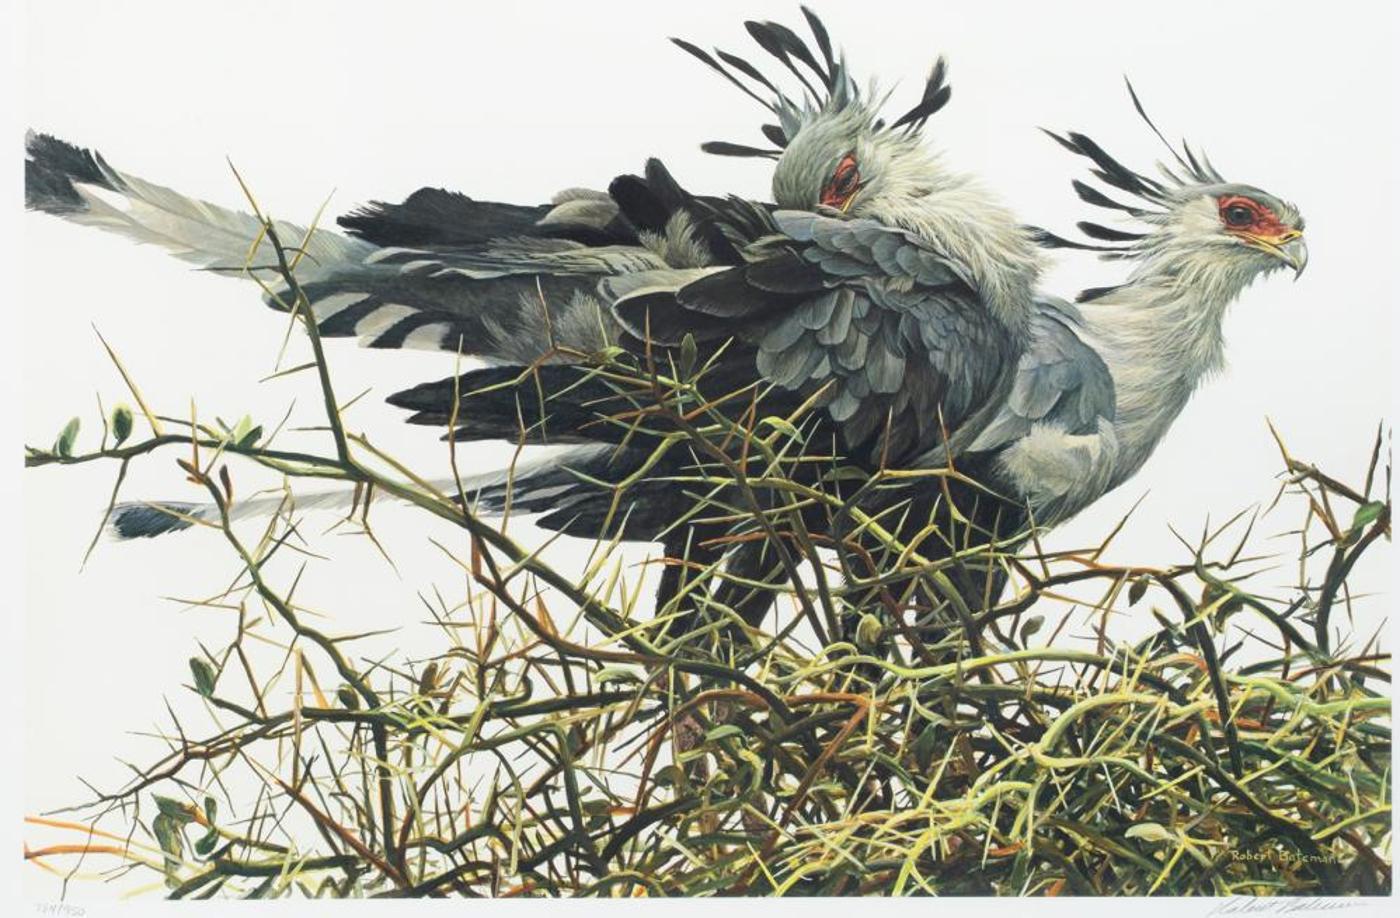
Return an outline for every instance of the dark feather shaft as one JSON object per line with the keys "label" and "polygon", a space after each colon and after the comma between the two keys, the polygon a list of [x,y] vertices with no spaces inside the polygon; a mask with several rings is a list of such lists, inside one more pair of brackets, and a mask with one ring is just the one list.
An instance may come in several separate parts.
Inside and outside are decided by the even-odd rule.
{"label": "dark feather shaft", "polygon": [[757,43],[766,51],[781,62],[801,83],[814,100],[821,101],[822,97],[792,60],[795,50],[792,45],[802,50],[799,58],[810,64],[816,73],[820,71],[810,53],[794,33],[775,23],[748,21],[744,26]]}
{"label": "dark feather shaft", "polygon": [[766,150],[739,144],[722,141],[709,141],[701,145],[702,151],[715,155],[756,158],[764,158],[777,159],[781,154],[782,150]]}
{"label": "dark feather shaft", "polygon": [[804,5],[801,10],[816,41],[826,66],[826,75],[825,82],[829,91],[834,90],[837,68],[828,31],[813,11]]}
{"label": "dark feather shaft", "polygon": [[1112,242],[1132,242],[1144,238],[1144,234],[1118,230],[1087,221],[1082,221],[1076,224],[1078,228],[1088,236],[1095,239]]}
{"label": "dark feather shaft", "polygon": [[772,103],[763,99],[746,86],[703,49],[687,41],[677,38],[671,38],[673,43],[713,69],[738,88],[774,114],[778,114],[778,108]]}

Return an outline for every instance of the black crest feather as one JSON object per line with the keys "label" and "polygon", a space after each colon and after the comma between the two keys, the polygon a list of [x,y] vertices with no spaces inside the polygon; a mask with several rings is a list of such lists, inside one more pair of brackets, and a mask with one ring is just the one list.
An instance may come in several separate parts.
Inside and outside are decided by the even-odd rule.
{"label": "black crest feather", "polygon": [[1141,216],[1145,211],[1119,202],[1112,199],[1078,179],[1072,181],[1072,186],[1081,200],[1093,205],[1109,209],[1119,210],[1135,216]]}
{"label": "black crest feather", "polygon": [[744,27],[762,48],[781,62],[802,84],[815,100],[820,101],[823,97],[812,85],[794,62],[793,57],[809,66],[821,81],[826,85],[826,75],[807,47],[795,33],[780,24],[769,22],[747,21]]}
{"label": "black crest feather", "polygon": [[828,89],[833,88],[837,68],[828,31],[817,15],[809,7],[803,6],[801,10],[816,41],[826,67]]}
{"label": "black crest feather", "polygon": [[1143,239],[1145,234],[1118,230],[1087,221],[1081,221],[1076,224],[1078,228],[1088,236],[1102,241],[1115,242],[1129,242]]}
{"label": "black crest feather", "polygon": [[781,154],[781,150],[767,150],[724,141],[709,141],[701,145],[702,151],[715,155],[736,157],[777,159]]}
{"label": "black crest feather", "polygon": [[[1109,154],[1097,143],[1082,133],[1071,131],[1062,135],[1048,130],[1043,131],[1061,146],[1093,162],[1092,175],[1110,187],[1130,194],[1148,206],[1140,207],[1121,202],[1083,181],[1073,180],[1072,186],[1077,196],[1091,205],[1121,212],[1150,221],[1160,221],[1164,211],[1155,208],[1169,208],[1178,189],[1194,184],[1217,184],[1225,181],[1204,156],[1198,156],[1183,140],[1180,151],[1170,143],[1149,116],[1130,81],[1124,79],[1134,108],[1141,119],[1170,152],[1175,166],[1159,165],[1169,185],[1130,169]],[[1051,247],[1084,249],[1109,253],[1107,257],[1122,257],[1133,254],[1132,244],[1144,239],[1146,234],[1123,231],[1086,221],[1078,223],[1078,228],[1093,240],[1112,243],[1125,243],[1127,247],[1107,247],[1073,242],[1043,231],[1038,238],[1041,244]]]}
{"label": "black crest feather", "polygon": [[891,125],[891,130],[908,125],[911,131],[920,130],[927,119],[946,105],[951,95],[951,87],[945,84],[947,69],[946,60],[940,56],[925,83],[924,92],[920,102]]}
{"label": "black crest feather", "polygon": [[[812,45],[787,26],[772,21],[747,21],[743,25],[754,41],[797,79],[818,109],[828,105],[835,99],[859,99],[859,94],[842,61],[836,55],[829,31],[819,17],[808,7],[800,7],[812,37]],[[791,140],[791,134],[805,107],[781,89],[778,82],[745,57],[717,48],[713,54],[684,39],[672,38],[671,42],[715,71],[778,117],[780,125],[766,124],[761,128],[765,137],[782,151]],[[887,127],[884,118],[874,121],[875,130],[903,128],[908,134],[920,131],[928,119],[947,104],[952,92],[946,81],[947,62],[939,57],[926,80],[920,102]],[[721,155],[756,157],[772,157],[774,152],[741,144],[717,141],[703,145],[702,149]]]}
{"label": "black crest feather", "polygon": [[673,37],[671,41],[680,48],[698,59],[717,72],[747,95],[757,101],[766,108],[776,113],[777,109],[773,104],[759,96],[730,73],[707,52],[695,45],[683,39]]}

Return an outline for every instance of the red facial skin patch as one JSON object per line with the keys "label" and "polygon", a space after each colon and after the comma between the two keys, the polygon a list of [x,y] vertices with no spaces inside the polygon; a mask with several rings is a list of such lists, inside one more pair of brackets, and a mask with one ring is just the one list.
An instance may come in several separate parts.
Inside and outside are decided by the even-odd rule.
{"label": "red facial skin patch", "polygon": [[860,184],[856,161],[853,155],[847,154],[839,163],[831,178],[821,192],[820,204],[839,209],[844,206],[859,188]]}
{"label": "red facial skin patch", "polygon": [[1274,240],[1294,232],[1291,228],[1281,222],[1275,212],[1251,199],[1240,195],[1229,195],[1218,198],[1218,209],[1223,219],[1226,209],[1236,206],[1243,206],[1254,214],[1254,221],[1246,226],[1234,226],[1227,223],[1227,229],[1231,231],[1245,233],[1268,240]]}

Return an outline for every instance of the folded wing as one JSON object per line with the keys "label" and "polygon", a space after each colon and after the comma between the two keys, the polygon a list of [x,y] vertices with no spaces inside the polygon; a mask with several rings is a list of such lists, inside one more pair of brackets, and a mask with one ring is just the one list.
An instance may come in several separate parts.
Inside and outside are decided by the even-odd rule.
{"label": "folded wing", "polygon": [[1019,336],[991,315],[957,263],[904,232],[872,220],[847,220],[812,213],[779,211],[770,215],[774,232],[745,248],[745,264],[707,272],[669,290],[660,285],[628,290],[628,285],[605,280],[617,319],[631,334],[665,345],[676,345],[687,333],[699,341],[734,338],[750,347],[734,351],[730,360],[753,359],[752,371],[778,386],[806,396],[816,394],[852,451],[876,446],[886,458],[908,460],[943,445],[946,431],[952,445],[964,444],[1008,390],[1021,346]]}

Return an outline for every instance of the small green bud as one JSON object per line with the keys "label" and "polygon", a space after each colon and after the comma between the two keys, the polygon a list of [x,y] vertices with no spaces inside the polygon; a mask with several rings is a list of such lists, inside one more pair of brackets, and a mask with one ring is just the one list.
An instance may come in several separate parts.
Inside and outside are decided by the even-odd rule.
{"label": "small green bud", "polygon": [[1129,587],[1128,594],[1129,605],[1133,606],[1144,596],[1150,584],[1150,579],[1145,576],[1140,576],[1132,581]]}
{"label": "small green bud", "polygon": [[134,421],[134,416],[131,408],[124,403],[119,403],[114,407],[111,417],[111,426],[116,446],[122,444],[132,433]]}
{"label": "small green bud", "polygon": [[698,358],[698,349],[694,335],[688,332],[682,338],[680,349],[680,360],[679,371],[682,379],[689,378],[694,371]]}
{"label": "small green bud", "polygon": [[214,668],[207,660],[199,657],[189,659],[189,666],[192,673],[197,691],[206,698],[212,696],[217,678]]}
{"label": "small green bud", "polygon": [[337,698],[344,708],[351,710],[356,710],[360,707],[358,695],[352,687],[347,685],[342,685],[337,691]]}
{"label": "small green bud", "polygon": [[876,646],[883,632],[883,625],[878,617],[870,613],[864,613],[861,618],[856,628],[855,639],[856,644],[863,649],[870,649]]}
{"label": "small green bud", "polygon": [[60,433],[55,443],[54,451],[60,456],[67,457],[72,455],[74,446],[81,424],[80,418],[74,417],[68,421]]}

